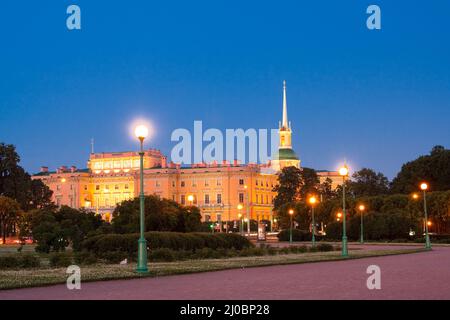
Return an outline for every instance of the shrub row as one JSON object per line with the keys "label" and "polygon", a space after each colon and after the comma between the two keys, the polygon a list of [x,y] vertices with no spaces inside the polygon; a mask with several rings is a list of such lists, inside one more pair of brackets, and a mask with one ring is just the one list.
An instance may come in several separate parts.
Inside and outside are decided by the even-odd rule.
{"label": "shrub row", "polygon": [[[293,241],[311,241],[312,237],[311,232],[305,230],[293,229],[292,232],[292,237]],[[280,242],[281,241],[289,241],[290,239],[290,229],[285,229],[280,232],[277,236]],[[318,242],[324,238],[322,236],[316,235],[315,238]]]}
{"label": "shrub row", "polygon": [[[204,233],[187,233],[165,232],[148,232],[144,234],[147,240],[150,251],[157,249],[164,248],[175,250],[183,250],[195,252],[200,249],[206,248],[213,249],[233,249],[240,250],[253,246],[249,240],[239,235],[235,234],[218,233],[214,234]],[[130,256],[135,256],[137,251],[137,242],[139,238],[139,234],[107,234],[105,235],[98,235],[84,240],[82,244],[82,249],[93,253],[99,256],[107,252],[125,252]]]}
{"label": "shrub row", "polygon": [[3,256],[0,256],[0,269],[9,269],[30,268],[36,268],[40,266],[40,260],[38,256],[32,255],[26,254],[28,255]]}

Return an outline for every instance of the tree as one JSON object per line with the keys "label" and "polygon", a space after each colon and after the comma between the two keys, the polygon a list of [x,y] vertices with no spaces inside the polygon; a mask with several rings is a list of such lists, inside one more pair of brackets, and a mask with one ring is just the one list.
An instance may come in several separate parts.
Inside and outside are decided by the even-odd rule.
{"label": "tree", "polygon": [[292,166],[283,168],[278,177],[278,186],[274,187],[273,191],[278,193],[274,199],[274,209],[277,210],[285,204],[293,203],[300,198],[301,194],[300,192],[304,184],[302,175],[302,171],[296,167]]}
{"label": "tree", "polygon": [[20,205],[23,210],[29,210],[35,208],[40,208],[51,204],[52,191],[39,180],[32,180],[29,174],[20,166],[19,167],[20,158],[16,151],[14,146],[0,143],[0,194],[15,199]]}
{"label": "tree", "polygon": [[401,170],[393,180],[391,186],[391,193],[410,193],[418,190],[419,183],[423,181],[428,181],[431,191],[441,191],[450,190],[450,151],[441,146],[434,146],[429,155],[421,156],[415,160],[407,163],[402,166]]}
{"label": "tree", "polygon": [[373,170],[368,168],[364,168],[354,173],[352,177],[353,179],[348,182],[349,191],[354,197],[369,196],[373,196],[378,195],[387,194],[389,190],[389,182],[387,178],[381,173],[377,173]]}
{"label": "tree", "polygon": [[304,167],[301,171],[301,176],[303,183],[303,185],[300,191],[300,194],[301,198],[305,199],[309,194],[317,194],[320,181],[316,172],[314,169]]}
{"label": "tree", "polygon": [[[201,227],[201,215],[199,209],[193,206],[189,207],[183,207],[174,201],[166,199],[162,199],[155,195],[145,196],[145,231],[171,231],[186,232],[199,231]],[[139,198],[121,202],[114,210],[112,222],[113,230],[118,233],[132,233],[139,232],[139,219],[140,213]]]}
{"label": "tree", "polygon": [[329,200],[334,198],[338,195],[337,194],[336,190],[333,190],[332,184],[332,180],[331,179],[327,177],[320,185],[319,183],[318,190],[319,193],[322,197],[324,201]]}
{"label": "tree", "polygon": [[6,237],[8,233],[8,229],[15,225],[19,220],[21,212],[19,204],[13,199],[4,196],[0,196],[0,224],[2,232],[2,238],[3,242],[1,243],[6,243]]}

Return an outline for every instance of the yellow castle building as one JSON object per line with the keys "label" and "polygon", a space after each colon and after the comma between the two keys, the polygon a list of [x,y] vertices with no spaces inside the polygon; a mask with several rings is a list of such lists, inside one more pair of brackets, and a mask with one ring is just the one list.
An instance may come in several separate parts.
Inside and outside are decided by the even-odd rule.
{"label": "yellow castle building", "polygon": [[[183,166],[171,162],[158,150],[153,149],[145,150],[144,159],[144,192],[147,196],[152,194],[175,201],[183,205],[194,205],[200,208],[203,221],[212,221],[217,222],[238,220],[239,215],[250,220],[274,222],[273,201],[276,194],[273,190],[277,183],[277,173],[285,167],[290,166],[300,167],[300,160],[292,148],[292,132],[287,113],[286,83],[283,82],[283,113],[279,128],[279,151],[268,164],[241,164],[237,161],[217,163],[202,163]],[[85,208],[101,214],[105,220],[110,221],[115,207],[118,203],[139,196],[139,152],[90,153],[86,169],[62,166],[55,171],[49,171],[48,167],[41,167],[41,171],[31,178],[40,179],[53,191],[52,199],[57,206],[66,205],[75,208]],[[318,172],[321,182],[328,177],[335,182],[340,178],[336,172]]]}

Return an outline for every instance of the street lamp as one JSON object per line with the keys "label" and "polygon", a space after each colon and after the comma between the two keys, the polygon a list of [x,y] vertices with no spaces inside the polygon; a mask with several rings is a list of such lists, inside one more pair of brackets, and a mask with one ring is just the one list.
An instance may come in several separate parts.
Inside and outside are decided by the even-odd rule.
{"label": "street lamp", "polygon": [[292,209],[289,210],[290,220],[290,244],[292,244],[292,234],[293,224],[292,219],[294,212],[294,210]]}
{"label": "street lamp", "polygon": [[[426,191],[428,188],[428,184],[424,182],[420,184],[420,188],[423,192],[424,204],[424,209],[425,221],[428,222],[427,206],[426,199]],[[428,223],[425,223],[425,248],[429,250],[430,248],[431,250],[431,244],[428,231]]]}
{"label": "street lamp", "polygon": [[194,197],[193,195],[188,195],[188,197],[187,198],[190,204],[191,207],[193,205]]}
{"label": "street lamp", "polygon": [[237,208],[239,212],[238,215],[239,220],[240,224],[240,234],[243,235],[243,223],[241,209],[242,211],[243,206],[242,204],[238,204]]}
{"label": "street lamp", "polygon": [[340,221],[342,217],[342,213],[340,212],[339,211],[336,215],[338,223]]}
{"label": "street lamp", "polygon": [[140,150],[139,154],[140,158],[140,196],[139,194],[140,202],[140,237],[138,241],[138,256],[137,267],[136,271],[139,273],[148,273],[147,260],[147,242],[144,236],[144,226],[145,222],[144,213],[144,193],[143,170],[144,163],[143,159],[144,155],[143,144],[144,140],[148,135],[148,129],[145,125],[140,125],[135,128],[135,136],[139,139],[140,143]]}
{"label": "street lamp", "polygon": [[363,244],[364,242],[364,234],[363,223],[363,219],[365,207],[362,203],[358,208],[360,212],[361,216],[361,220],[360,233],[360,243]]}
{"label": "street lamp", "polygon": [[349,173],[348,167],[345,165],[339,169],[339,174],[342,176],[343,180],[343,223],[342,244],[342,256],[346,257],[347,255],[348,257],[347,239],[346,232],[346,217],[345,196],[345,180]]}
{"label": "street lamp", "polygon": [[314,211],[314,207],[317,201],[316,197],[312,196],[309,199],[309,203],[311,204],[312,216],[312,245],[314,248],[315,244],[315,222]]}
{"label": "street lamp", "polygon": [[[250,220],[250,212],[249,208],[250,204],[249,202],[248,187],[247,185],[244,185],[245,193],[246,211],[246,217],[249,222]],[[250,235],[250,223],[248,223],[247,226],[247,231],[249,237]]]}

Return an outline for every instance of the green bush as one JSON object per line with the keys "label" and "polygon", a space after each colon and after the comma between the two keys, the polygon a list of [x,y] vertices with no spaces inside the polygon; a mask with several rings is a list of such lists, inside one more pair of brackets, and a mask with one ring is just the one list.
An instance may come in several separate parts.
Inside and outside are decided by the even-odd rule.
{"label": "green bush", "polygon": [[25,255],[4,256],[0,256],[0,269],[11,269],[32,268],[38,268],[40,265],[40,260],[38,256],[30,255],[32,254],[29,254]]}
{"label": "green bush", "polygon": [[157,248],[159,249],[151,250],[149,256],[149,260],[152,261],[159,262],[157,261],[169,262],[174,261],[176,257],[175,251],[167,248]]}
{"label": "green bush", "polygon": [[18,256],[0,256],[0,269],[16,269],[20,268],[20,260]]}
{"label": "green bush", "polygon": [[[235,249],[239,250],[253,246],[250,241],[246,238],[236,234],[232,234],[218,233],[214,234],[202,233],[187,233],[165,232],[149,232],[145,234],[150,252],[160,248],[165,248],[175,250],[183,250],[194,251],[205,248],[209,248],[215,250],[220,248],[227,249]],[[139,238],[139,234],[107,234],[94,236],[85,240],[81,245],[82,249],[93,253],[98,256],[106,252],[118,251],[127,253],[128,256],[136,256],[137,252],[137,242]]]}
{"label": "green bush", "polygon": [[321,243],[316,246],[318,251],[323,252],[333,251],[334,249],[333,245],[325,243]]}
{"label": "green bush", "polygon": [[21,267],[24,268],[38,268],[40,265],[40,258],[37,256],[29,254],[25,255],[24,254],[21,258]]}
{"label": "green bush", "polygon": [[97,263],[97,257],[92,253],[85,251],[81,252],[76,252],[74,255],[74,260],[77,265],[89,265]]}
{"label": "green bush", "polygon": [[49,257],[50,266],[55,267],[68,267],[68,266],[73,264],[73,255],[67,252],[56,252],[50,254]]}
{"label": "green bush", "polygon": [[[299,242],[300,241],[311,241],[312,237],[311,233],[310,232],[305,230],[293,229],[292,232],[292,237],[293,241]],[[289,241],[290,239],[290,229],[285,229],[280,232],[277,236],[280,242],[281,241]],[[320,236],[316,236],[316,240],[320,240]]]}

